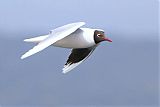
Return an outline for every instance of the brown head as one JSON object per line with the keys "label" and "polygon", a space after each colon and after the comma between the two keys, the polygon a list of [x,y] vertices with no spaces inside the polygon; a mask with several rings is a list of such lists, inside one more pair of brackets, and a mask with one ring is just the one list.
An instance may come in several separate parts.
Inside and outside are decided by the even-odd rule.
{"label": "brown head", "polygon": [[112,40],[108,39],[110,38],[105,37],[105,35],[104,31],[99,30],[95,30],[94,33],[94,40],[96,44],[101,43],[99,42],[105,41],[112,42]]}

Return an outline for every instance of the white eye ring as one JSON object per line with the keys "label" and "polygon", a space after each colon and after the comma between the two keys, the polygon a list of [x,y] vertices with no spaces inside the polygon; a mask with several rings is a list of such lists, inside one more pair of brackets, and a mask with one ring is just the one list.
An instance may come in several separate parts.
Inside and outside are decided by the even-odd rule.
{"label": "white eye ring", "polygon": [[101,34],[97,34],[97,37],[100,37]]}

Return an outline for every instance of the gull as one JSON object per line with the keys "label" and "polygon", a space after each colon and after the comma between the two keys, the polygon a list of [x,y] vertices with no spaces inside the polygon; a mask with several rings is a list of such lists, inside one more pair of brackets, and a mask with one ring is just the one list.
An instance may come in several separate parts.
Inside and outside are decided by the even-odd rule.
{"label": "gull", "polygon": [[101,43],[99,42],[106,41],[111,42],[113,41],[106,37],[105,36],[104,30],[100,29],[85,28],[81,28],[84,24],[85,26],[85,22],[75,22],[77,23],[72,23],[62,26],[50,31],[49,34],[32,38],[23,40],[26,42],[30,42],[37,43],[37,45],[35,46],[23,55],[22,54],[21,59],[27,58],[28,57],[41,51],[50,46],[62,47],[63,48],[68,48],[72,49],[71,54],[70,54],[66,63],[64,66],[63,71],[63,73],[66,73],[70,71],[76,67],[88,58],[99,44]]}

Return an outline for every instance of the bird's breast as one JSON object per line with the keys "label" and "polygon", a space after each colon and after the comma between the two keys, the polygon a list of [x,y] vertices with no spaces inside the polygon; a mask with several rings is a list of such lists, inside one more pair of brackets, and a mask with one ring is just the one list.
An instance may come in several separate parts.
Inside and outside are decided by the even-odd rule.
{"label": "bird's breast", "polygon": [[95,45],[94,39],[93,37],[93,33],[91,31],[90,32],[88,28],[80,28],[74,32],[66,37],[54,43],[53,45],[58,47],[69,48],[87,48],[92,46]]}

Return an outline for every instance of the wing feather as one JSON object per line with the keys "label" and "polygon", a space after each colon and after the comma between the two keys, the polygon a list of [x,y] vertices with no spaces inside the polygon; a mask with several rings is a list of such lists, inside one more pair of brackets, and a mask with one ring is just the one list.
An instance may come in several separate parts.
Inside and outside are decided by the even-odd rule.
{"label": "wing feather", "polygon": [[79,65],[84,61],[90,56],[97,46],[98,45],[94,45],[94,46],[88,48],[78,49],[73,49],[67,61],[67,62],[62,70],[63,70],[63,73],[66,73],[70,71]]}
{"label": "wing feather", "polygon": [[84,22],[76,22],[78,23],[73,23],[65,25],[61,27],[55,29],[50,32],[49,37],[48,37],[41,42],[36,46],[34,47],[23,55],[22,55],[21,59],[27,58],[28,57],[36,53],[41,51],[54,43],[59,40],[60,40],[69,35],[85,24]]}

